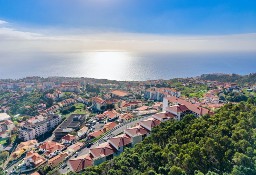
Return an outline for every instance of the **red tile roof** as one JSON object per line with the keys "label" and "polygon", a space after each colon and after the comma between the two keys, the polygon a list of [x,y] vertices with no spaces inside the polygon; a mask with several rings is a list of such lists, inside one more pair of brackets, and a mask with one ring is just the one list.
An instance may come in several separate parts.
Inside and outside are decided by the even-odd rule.
{"label": "red tile roof", "polygon": [[63,139],[70,142],[71,141],[75,140],[76,138],[76,136],[69,134],[68,134],[63,137],[61,138]]}
{"label": "red tile roof", "polygon": [[96,138],[102,135],[104,132],[100,130],[96,131],[95,131],[89,134],[89,137],[93,137]]}
{"label": "red tile roof", "polygon": [[92,100],[93,101],[97,103],[102,104],[106,102],[101,98],[97,97],[93,97]]}
{"label": "red tile roof", "polygon": [[47,141],[45,142],[38,147],[41,149],[42,149],[46,150],[46,154],[50,154],[58,150],[62,150],[65,146],[59,143],[51,141]]}
{"label": "red tile roof", "polygon": [[107,142],[105,142],[94,148],[92,148],[91,147],[90,152],[93,156],[93,159],[98,159],[96,158],[104,157],[114,154],[114,152],[116,152],[115,148],[110,144]]}
{"label": "red tile roof", "polygon": [[154,118],[149,118],[140,122],[141,126],[146,127],[146,129],[147,129],[151,130],[152,128],[157,126],[160,125],[161,121],[158,120]]}
{"label": "red tile roof", "polygon": [[26,158],[24,159],[32,159],[33,162],[35,166],[36,167],[44,163],[46,160],[45,158],[37,153],[35,153],[31,151],[26,154]]}
{"label": "red tile roof", "polygon": [[76,151],[80,149],[84,144],[85,143],[78,142],[72,145],[67,148],[69,150]]}
{"label": "red tile roof", "polygon": [[118,125],[114,122],[110,122],[106,124],[105,124],[102,130],[104,132],[106,132],[112,129],[116,126]]}
{"label": "red tile roof", "polygon": [[130,95],[128,94],[130,93],[122,91],[118,90],[115,90],[110,93],[116,96],[123,97]]}
{"label": "red tile roof", "polygon": [[163,119],[162,120],[175,118],[175,115],[169,112],[162,112],[160,113],[154,114],[153,117],[157,119],[161,119],[159,120]]}
{"label": "red tile roof", "polygon": [[167,99],[169,102],[181,104],[186,106],[189,110],[198,114],[198,115],[213,114],[211,111],[205,108],[199,107],[198,105],[194,104],[191,103],[187,101],[180,98],[172,97],[168,97]]}
{"label": "red tile roof", "polygon": [[65,161],[65,158],[69,155],[66,153],[60,153],[60,154],[54,157],[49,160],[48,159],[48,164],[53,167],[55,167],[60,164],[64,159]]}
{"label": "red tile roof", "polygon": [[125,133],[131,137],[142,135],[146,135],[148,133],[147,129],[146,129],[143,127],[139,125],[136,126],[131,128],[125,129],[124,133]]}
{"label": "red tile roof", "polygon": [[120,118],[125,120],[129,120],[133,118],[133,115],[130,113],[125,113],[121,115]]}
{"label": "red tile roof", "polygon": [[88,154],[81,156],[74,159],[70,159],[69,162],[73,171],[78,172],[79,172],[86,168],[87,167],[91,166],[93,165],[93,161],[92,158],[93,158],[91,154]]}
{"label": "red tile roof", "polygon": [[111,144],[117,149],[121,147],[125,146],[131,143],[132,142],[130,137],[128,135],[124,134],[117,136],[109,139],[109,143]]}

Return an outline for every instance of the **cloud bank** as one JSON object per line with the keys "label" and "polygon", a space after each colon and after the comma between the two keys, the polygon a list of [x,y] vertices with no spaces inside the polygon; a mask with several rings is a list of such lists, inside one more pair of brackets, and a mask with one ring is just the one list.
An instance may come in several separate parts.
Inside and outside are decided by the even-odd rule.
{"label": "cloud bank", "polygon": [[44,32],[35,29],[26,30],[11,26],[8,22],[0,20],[0,54],[7,53],[35,53],[39,52],[54,53],[71,53],[76,52],[107,51],[123,51],[137,53],[176,53],[193,52],[197,53],[206,52],[256,52],[256,33],[231,35],[200,36],[200,35],[194,36],[149,34],[141,33],[113,33],[109,32],[109,33],[92,32],[80,34],[71,34],[73,33],[77,33],[75,29],[74,32],[70,31],[66,34],[60,29],[54,29],[54,31],[49,29],[44,29]]}

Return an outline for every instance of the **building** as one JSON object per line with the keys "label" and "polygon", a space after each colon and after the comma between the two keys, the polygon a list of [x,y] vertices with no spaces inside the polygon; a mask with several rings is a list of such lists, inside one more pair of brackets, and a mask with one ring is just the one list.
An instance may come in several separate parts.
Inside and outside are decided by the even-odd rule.
{"label": "building", "polygon": [[109,160],[113,158],[115,153],[116,153],[116,149],[110,144],[111,143],[105,142],[94,148],[91,148],[89,152],[89,154],[91,154],[92,155],[93,165],[98,165],[105,161]]}
{"label": "building", "polygon": [[125,112],[134,110],[135,109],[142,106],[142,102],[140,101],[133,101],[129,102],[126,102],[122,103],[120,109],[121,107],[121,110]]}
{"label": "building", "polygon": [[45,153],[43,154],[47,157],[49,157],[49,158],[54,156],[61,152],[65,147],[65,146],[59,143],[52,141],[45,141],[47,142],[43,142],[39,147],[39,151],[41,151]]}
{"label": "building", "polygon": [[10,120],[5,120],[1,122],[0,123],[0,132],[10,131],[13,130],[14,126],[15,127],[14,123]]}
{"label": "building", "polygon": [[19,138],[24,141],[32,140],[33,139],[37,138],[50,131],[51,131],[56,128],[56,127],[61,121],[61,116],[57,115],[50,115],[42,121],[36,123],[30,124],[28,123],[24,126],[20,128],[19,133]]}
{"label": "building", "polygon": [[56,140],[60,140],[63,137],[73,131],[78,131],[80,128],[85,119],[85,115],[77,114],[73,114],[71,115],[63,122],[58,127],[54,132],[55,138]]}
{"label": "building", "polygon": [[141,142],[148,134],[149,136],[149,131],[143,127],[139,125],[136,126],[131,128],[128,128],[124,130],[124,134],[128,135],[130,138],[131,136],[132,146],[135,146],[135,144]]}
{"label": "building", "polygon": [[106,101],[98,97],[93,97],[92,100],[92,109],[95,111],[101,111],[105,109],[107,104]]}
{"label": "building", "polygon": [[74,159],[70,159],[69,162],[72,171],[79,172],[86,168],[90,166],[98,165],[104,162],[105,161],[109,160],[123,152],[126,147],[132,147],[136,144],[140,142],[148,135],[149,135],[153,127],[157,126],[162,122],[172,119],[174,115],[170,113],[160,113],[154,115],[150,118],[144,120],[140,122],[140,125],[134,126],[135,127],[125,129],[123,134],[113,137],[108,140],[108,142],[105,142],[95,147],[90,149],[88,154],[79,157]]}
{"label": "building", "polygon": [[159,88],[154,87],[147,89],[144,93],[144,98],[148,100],[161,101],[163,101],[163,98],[166,97],[172,96],[176,97],[180,97],[181,95],[182,94],[178,91],[174,89],[170,88]]}
{"label": "building", "polygon": [[120,115],[119,119],[120,117],[119,121],[120,119],[120,122],[125,122],[130,120],[134,117],[133,114],[129,113],[124,113]]}
{"label": "building", "polygon": [[122,135],[119,135],[115,137],[113,137],[109,139],[109,143],[117,150],[117,154],[119,154],[123,152],[125,147],[131,147],[132,145],[132,140],[130,136],[129,138],[129,136],[125,134],[120,134]]}
{"label": "building", "polygon": [[93,156],[90,154],[85,154],[87,155],[80,156],[74,159],[70,159],[69,162],[69,163],[71,166],[71,170],[75,172],[79,172],[85,169],[86,167],[93,166]]}
{"label": "building", "polygon": [[140,122],[140,126],[141,126],[147,129],[148,131],[152,131],[153,128],[159,125],[160,125],[161,121],[160,121],[155,118],[151,117],[151,118],[146,119]]}
{"label": "building", "polygon": [[45,158],[37,153],[35,153],[31,151],[27,153],[25,158],[24,161],[25,165],[28,167],[35,168],[39,166],[40,165],[41,165],[47,161]]}
{"label": "building", "polygon": [[106,119],[109,121],[114,121],[118,119],[120,115],[119,113],[114,110],[109,111],[111,110],[107,111],[106,111],[102,114],[98,115],[98,118],[99,120]]}
{"label": "building", "polygon": [[53,168],[56,167],[68,157],[68,154],[66,153],[62,153],[58,154],[58,155],[54,157],[49,160],[48,161],[48,165]]}
{"label": "building", "polygon": [[63,138],[62,136],[61,142],[64,144],[73,144],[76,140],[76,136],[69,134],[65,135]]}
{"label": "building", "polygon": [[101,130],[97,130],[99,131],[95,131],[91,133],[89,133],[88,137],[92,139],[93,138],[97,138],[101,136],[101,135],[105,133]]}
{"label": "building", "polygon": [[84,144],[85,143],[80,142],[76,142],[78,143],[73,144],[67,148],[66,152],[70,155],[75,152],[82,148]]}
{"label": "building", "polygon": [[20,143],[15,150],[10,156],[10,158],[11,160],[18,159],[21,155],[27,151],[28,151],[36,147],[38,144],[37,140],[28,140],[30,141],[22,142]]}
{"label": "building", "polygon": [[119,90],[115,90],[110,93],[112,98],[123,99],[125,99],[129,97],[131,95],[129,93],[124,91]]}
{"label": "building", "polygon": [[12,118],[6,113],[0,113],[0,121],[10,120]]}
{"label": "building", "polygon": [[103,127],[102,130],[104,133],[110,130],[111,130],[117,126],[118,125],[114,122],[108,122],[110,123],[106,123]]}
{"label": "building", "polygon": [[175,115],[177,120],[181,120],[186,114],[192,114],[198,117],[199,116],[205,115],[207,114],[212,115],[213,113],[208,109],[202,107],[198,104],[194,104],[190,102],[180,98],[172,97],[167,97],[163,99],[163,111],[169,112]]}
{"label": "building", "polygon": [[77,136],[80,138],[85,137],[87,135],[88,131],[88,127],[84,126],[84,127],[80,129],[77,133]]}

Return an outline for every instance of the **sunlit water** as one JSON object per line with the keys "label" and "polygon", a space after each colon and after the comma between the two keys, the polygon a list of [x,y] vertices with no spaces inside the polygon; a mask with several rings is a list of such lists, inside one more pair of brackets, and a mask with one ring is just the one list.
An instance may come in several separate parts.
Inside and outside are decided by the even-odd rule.
{"label": "sunlit water", "polygon": [[138,80],[161,79],[168,79],[176,77],[188,77],[200,75],[204,73],[233,73],[246,74],[256,72],[256,53],[224,54],[140,54],[142,55],[124,52],[101,51],[102,52],[75,53],[57,54],[44,54],[46,53],[32,55],[20,54],[19,57],[10,54],[0,55],[0,78],[19,78],[27,76],[63,76],[80,77],[101,78],[115,80]]}

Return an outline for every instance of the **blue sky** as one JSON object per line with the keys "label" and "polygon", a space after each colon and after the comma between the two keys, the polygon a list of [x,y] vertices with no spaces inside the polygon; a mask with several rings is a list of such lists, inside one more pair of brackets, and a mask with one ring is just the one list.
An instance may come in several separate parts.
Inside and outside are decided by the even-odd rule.
{"label": "blue sky", "polygon": [[57,27],[61,29],[78,29],[83,32],[94,31],[107,32],[150,33],[156,34],[203,35],[214,35],[231,34],[252,33],[256,32],[256,0],[0,0],[0,19],[11,23],[21,27],[48,28]]}
{"label": "blue sky", "polygon": [[134,53],[141,53],[154,52],[159,53],[194,52],[198,53],[205,52],[256,52],[256,0],[0,0],[0,55],[13,54],[13,59],[22,52],[31,55],[53,52],[60,54],[71,53],[77,52],[81,53],[93,51],[122,51]]}

